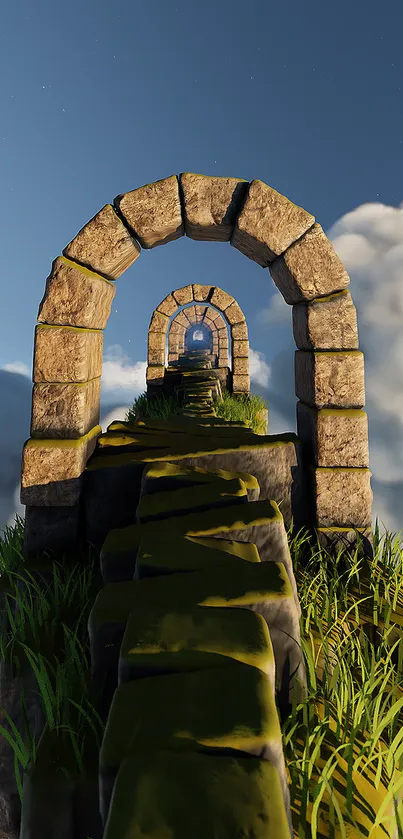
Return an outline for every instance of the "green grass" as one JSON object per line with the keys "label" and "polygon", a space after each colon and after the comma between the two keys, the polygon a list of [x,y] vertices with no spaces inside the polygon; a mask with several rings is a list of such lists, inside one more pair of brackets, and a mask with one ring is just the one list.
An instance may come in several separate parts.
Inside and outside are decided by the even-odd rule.
{"label": "green grass", "polygon": [[[403,771],[403,649],[398,632],[403,630],[403,546],[399,535],[381,534],[376,520],[373,558],[363,555],[359,548],[339,550],[337,556],[324,550],[305,529],[295,533],[291,525],[288,536],[301,607],[301,642],[307,677],[307,694],[303,702],[294,706],[282,729],[295,833],[298,839],[333,839],[337,837],[390,836],[384,816],[389,802],[394,804],[399,825],[399,839],[403,839],[403,806],[397,810],[397,797],[403,786],[403,774],[393,781],[393,770]],[[79,770],[82,765],[83,732],[90,727],[99,742],[104,728],[97,714],[90,676],[90,657],[87,620],[102,579],[92,556],[78,567],[62,569],[52,562],[52,580],[45,592],[25,568],[22,554],[23,522],[18,516],[14,528],[6,528],[0,541],[0,563],[1,583],[8,583],[4,596],[10,627],[3,627],[0,637],[0,654],[15,673],[34,670],[48,727],[69,736],[74,746]],[[27,747],[8,718],[11,730],[0,728],[14,749],[17,786],[22,795],[20,771],[36,760],[36,744],[29,732]],[[145,401],[143,394],[132,408],[132,417],[138,418]],[[376,788],[383,784],[386,792],[378,807],[374,807]],[[361,794],[358,778],[371,785]],[[166,409],[162,403],[147,408],[154,411]],[[346,761],[341,773],[338,755]],[[382,833],[373,833],[380,823],[383,827]]]}
{"label": "green grass", "polygon": [[[267,403],[259,395],[237,394],[231,394],[223,388],[222,401],[213,403],[216,416],[231,421],[241,421],[246,422],[256,434],[265,433],[265,423],[258,414],[263,409],[267,409]],[[159,394],[149,399],[144,391],[135,401],[133,406],[126,415],[126,420],[133,422],[139,419],[145,420],[149,418],[156,419],[166,419],[173,414],[181,414],[181,402],[179,396]]]}

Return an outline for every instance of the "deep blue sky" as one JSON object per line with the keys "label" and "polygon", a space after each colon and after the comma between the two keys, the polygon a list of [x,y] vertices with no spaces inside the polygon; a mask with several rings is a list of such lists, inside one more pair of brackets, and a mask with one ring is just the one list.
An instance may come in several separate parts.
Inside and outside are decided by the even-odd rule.
{"label": "deep blue sky", "polygon": [[[0,15],[0,140],[2,313],[0,340],[0,369],[26,371],[31,377],[34,329],[38,307],[53,260],[93,215],[118,194],[182,171],[263,180],[317,217],[326,232],[341,218],[367,202],[398,208],[403,199],[403,65],[402,56],[403,6],[400,0],[382,2],[269,2],[229,0],[150,0],[146,3],[124,0],[71,0],[67,2],[15,0],[3,5]],[[284,429],[295,426],[291,313],[289,309],[278,319],[262,315],[278,294],[269,274],[227,244],[195,242],[185,238],[143,254],[119,280],[112,313],[104,335],[104,349],[115,347],[116,366],[128,370],[146,359],[147,328],[153,309],[170,290],[191,282],[214,283],[237,298],[248,320],[251,347],[272,368],[271,383],[280,398],[275,408],[281,412],[281,381],[294,409],[283,411]],[[110,376],[103,394],[104,404],[130,404],[133,388],[112,390]],[[0,417],[11,423],[12,405],[4,401],[12,388],[8,377]],[[20,443],[29,436],[29,408],[24,404]],[[370,332],[359,320],[361,344],[370,343]],[[353,272],[350,293],[356,303]]]}

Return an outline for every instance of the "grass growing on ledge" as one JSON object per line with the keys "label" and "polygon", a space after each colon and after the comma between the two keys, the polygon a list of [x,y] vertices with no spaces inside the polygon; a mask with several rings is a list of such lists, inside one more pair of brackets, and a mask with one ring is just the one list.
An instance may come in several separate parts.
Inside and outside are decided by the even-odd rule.
{"label": "grass growing on ledge", "polygon": [[[213,402],[214,409],[217,417],[232,421],[239,421],[246,422],[256,434],[266,434],[266,422],[259,414],[262,410],[267,409],[267,403],[262,397],[255,394],[250,395],[241,393],[237,394],[231,394],[223,388],[222,395],[222,401]],[[149,399],[144,391],[135,401],[131,409],[127,412],[126,420],[133,422],[139,419],[166,419],[173,414],[181,414],[181,403],[179,397],[175,395],[158,394]]]}
{"label": "grass growing on ledge", "polygon": [[[400,540],[386,532],[381,538],[376,521],[373,559],[359,555],[359,549],[339,551],[336,559],[313,543],[307,532],[287,533],[301,608],[301,641],[307,676],[307,696],[281,727],[289,782],[295,839],[340,839],[344,837],[391,837],[384,809],[401,799],[403,780],[403,646],[400,640],[403,627],[403,550]],[[46,594],[37,590],[27,575],[16,576],[22,569],[22,521],[18,517],[15,528],[8,528],[0,545],[0,564],[14,591],[5,597],[15,598],[16,608],[9,616],[11,626],[1,634],[2,654],[10,661],[35,671],[47,720],[64,727],[79,744],[80,724],[87,714],[97,717],[91,699],[90,658],[86,622],[100,584],[94,585],[95,568],[89,562],[79,578],[75,569],[63,576],[55,574]],[[35,742],[25,752],[20,740],[2,727],[1,732],[14,748],[16,769],[35,758]],[[376,808],[376,785],[382,782],[386,791]],[[69,700],[74,695],[79,714],[72,720]],[[403,838],[401,803],[395,819],[400,819],[398,837]],[[346,761],[346,769],[339,770],[338,757]],[[362,792],[357,778],[368,784]],[[102,737],[102,724],[93,727]],[[400,774],[397,780],[392,775],[396,768]]]}

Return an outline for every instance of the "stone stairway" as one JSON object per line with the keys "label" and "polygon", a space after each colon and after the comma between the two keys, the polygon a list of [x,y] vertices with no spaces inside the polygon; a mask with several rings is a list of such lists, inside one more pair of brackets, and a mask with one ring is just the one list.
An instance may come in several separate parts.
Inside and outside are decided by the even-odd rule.
{"label": "stone stairway", "polygon": [[[250,836],[254,839],[294,839],[289,792],[280,725],[290,713],[294,694],[298,702],[305,696],[306,681],[300,641],[300,609],[284,519],[276,502],[261,496],[261,485],[254,472],[238,470],[243,455],[263,457],[269,439],[255,435],[246,423],[225,421],[216,416],[215,403],[222,398],[219,380],[211,377],[210,360],[194,353],[178,358],[180,413],[161,420],[111,423],[99,439],[85,471],[84,512],[87,539],[99,549],[102,584],[88,620],[92,683],[105,729],[94,773],[85,787],[81,782],[64,790],[64,800],[48,774],[47,799],[58,801],[53,821],[68,839],[120,839],[125,836],[157,838]],[[40,801],[47,747],[45,734],[37,748],[36,774],[30,780],[32,793],[23,805],[21,839],[44,833],[43,807],[30,808],[29,800]],[[201,467],[194,460],[207,456],[215,457],[215,466]],[[222,456],[232,468],[219,468]]]}
{"label": "stone stairway", "polygon": [[[134,525],[111,529],[103,542],[100,557],[103,585],[88,619],[93,678],[102,697],[99,710],[106,724],[99,761],[100,810],[104,828],[103,839],[119,839],[122,835],[221,836],[247,835],[269,839],[288,839],[293,836],[289,796],[280,725],[281,717],[289,713],[293,690],[301,699],[305,682],[299,636],[300,609],[283,518],[275,501],[259,500],[259,483],[252,474],[183,465],[184,461],[154,459],[166,449],[166,434],[177,437],[176,454],[184,440],[203,434],[206,442],[238,444],[256,437],[245,423],[228,423],[216,417],[213,403],[222,395],[209,376],[209,361],[193,354],[179,359],[175,370],[183,375],[177,388],[182,397],[181,414],[165,422],[156,420],[135,424],[114,421],[100,438],[89,469],[95,473],[109,462],[143,456],[140,496]],[[152,461],[146,448],[153,446],[154,454]]]}

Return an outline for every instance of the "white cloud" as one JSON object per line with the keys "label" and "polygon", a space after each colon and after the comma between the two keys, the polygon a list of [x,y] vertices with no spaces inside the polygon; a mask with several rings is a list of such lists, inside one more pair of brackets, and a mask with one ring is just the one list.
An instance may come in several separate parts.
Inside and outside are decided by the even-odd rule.
{"label": "white cloud", "polygon": [[122,396],[122,392],[126,392],[129,400],[133,401],[135,396],[146,390],[146,373],[147,361],[141,361],[133,363],[123,350],[119,344],[110,346],[106,349],[103,362],[101,383],[102,391],[109,397],[111,393],[120,393],[120,399]]}
{"label": "white cloud", "polygon": [[284,301],[284,298],[276,289],[270,300],[268,308],[261,310],[257,316],[257,322],[266,325],[272,325],[291,324],[292,320],[292,307]]}
{"label": "white cloud", "polygon": [[251,380],[264,387],[267,387],[270,377],[270,366],[264,361],[265,357],[263,353],[256,351],[249,347],[249,364]]}
{"label": "white cloud", "polygon": [[32,374],[31,371],[25,363],[16,361],[8,364],[3,365],[1,369],[9,372],[16,373],[23,375],[31,379]]}
{"label": "white cloud", "polygon": [[114,421],[123,421],[126,419],[126,415],[129,409],[133,405],[125,405],[115,408],[109,412],[105,415],[100,418],[100,424],[103,432],[106,432],[108,425]]}

